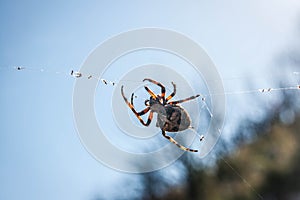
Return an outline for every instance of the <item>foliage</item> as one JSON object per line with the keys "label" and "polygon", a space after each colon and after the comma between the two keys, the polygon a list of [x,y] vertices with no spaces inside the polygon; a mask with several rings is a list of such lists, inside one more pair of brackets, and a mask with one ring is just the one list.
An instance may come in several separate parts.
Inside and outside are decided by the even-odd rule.
{"label": "foliage", "polygon": [[[191,199],[226,200],[269,199],[286,200],[300,199],[300,153],[300,136],[299,132],[300,128],[300,114],[296,115],[293,123],[289,124],[284,124],[280,119],[280,114],[289,107],[290,103],[286,101],[277,110],[271,111],[266,119],[259,123],[245,122],[241,127],[239,137],[236,138],[237,149],[232,153],[219,157],[215,167],[202,167],[198,165],[193,165],[187,157],[181,160],[185,168],[186,173],[184,179],[180,184],[169,186],[165,182],[166,191],[163,193],[155,191],[153,187],[146,187],[143,192],[142,199],[171,200]],[[164,179],[159,179],[157,173],[147,174],[147,179],[143,179],[146,186],[160,185],[164,184]],[[251,144],[245,139],[249,137],[243,137],[243,129],[250,128],[254,130],[255,134]],[[286,99],[291,99],[287,95]]]}

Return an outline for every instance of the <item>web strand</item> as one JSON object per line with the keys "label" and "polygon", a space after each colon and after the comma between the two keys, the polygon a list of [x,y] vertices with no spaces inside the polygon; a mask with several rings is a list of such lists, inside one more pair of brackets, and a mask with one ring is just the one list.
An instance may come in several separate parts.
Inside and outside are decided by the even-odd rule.
{"label": "web strand", "polygon": [[[141,82],[142,84],[142,81],[129,80],[113,81],[103,78],[98,78],[90,74],[89,75],[83,74],[82,73],[78,71],[72,70],[69,72],[55,71],[47,70],[43,68],[34,68],[22,66],[17,66],[13,67],[0,67],[1,70],[12,70],[21,71],[25,70],[43,73],[47,73],[64,75],[73,77],[74,78],[78,78],[95,79],[105,85],[109,85],[114,86],[121,82],[123,83],[130,82]],[[205,98],[212,96],[225,95],[238,95],[242,94],[261,93],[268,93],[276,91],[293,90],[300,90],[300,85],[298,82],[297,85],[284,87],[272,88],[264,88],[248,90],[232,91],[226,91],[223,93],[214,93],[204,94],[202,95],[202,99],[205,104]],[[295,76],[300,76],[300,72],[294,71],[296,72],[291,73]],[[232,78],[222,79],[224,80],[241,79],[238,77],[234,77]],[[210,110],[208,110],[210,114],[211,114]]]}
{"label": "web strand", "polygon": [[262,200],[264,199],[256,190],[241,174],[233,167],[232,166],[228,161],[221,157],[220,157],[231,169],[247,186]]}

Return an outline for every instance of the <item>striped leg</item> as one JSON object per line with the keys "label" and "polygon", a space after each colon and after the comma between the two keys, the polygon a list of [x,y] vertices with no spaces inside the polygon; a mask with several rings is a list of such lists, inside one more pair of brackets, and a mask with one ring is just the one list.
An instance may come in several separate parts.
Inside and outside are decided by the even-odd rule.
{"label": "striped leg", "polygon": [[176,101],[170,102],[168,104],[174,105],[188,101],[196,98],[200,96],[199,93],[198,95],[189,97],[188,98]]}
{"label": "striped leg", "polygon": [[[146,114],[150,109],[151,108],[147,106],[149,106],[148,103],[149,100],[147,100],[146,99],[145,104],[147,107],[147,108],[143,110],[138,113],[140,116]],[[134,93],[132,93],[131,98],[131,103],[134,108],[133,97],[134,97]]]}
{"label": "striped leg", "polygon": [[153,99],[157,99],[157,97],[152,90],[151,90],[146,86],[144,86],[144,87],[148,93],[152,96]]}
{"label": "striped leg", "polygon": [[166,91],[164,86],[160,83],[154,80],[147,78],[146,78],[142,81],[148,81],[159,86],[160,88],[161,86],[161,97],[164,98],[165,97],[165,93]]}
{"label": "striped leg", "polygon": [[131,104],[134,105],[133,102],[134,93],[132,93],[131,98]]}
{"label": "striped leg", "polygon": [[170,136],[166,135],[165,131],[162,131],[163,136],[169,140],[171,142],[181,149],[185,151],[196,152],[198,152],[198,150],[191,149],[183,146],[181,145],[175,140]]}
{"label": "striped leg", "polygon": [[168,101],[173,97],[175,96],[176,92],[176,85],[172,82],[173,87],[173,91],[166,99],[166,101]]}
{"label": "striped leg", "polygon": [[136,111],[132,103],[128,102],[128,101],[124,94],[123,87],[122,85],[121,89],[121,93],[123,97],[124,100],[129,107],[139,120],[144,126],[149,126],[149,124],[150,124],[153,117],[153,112],[150,111],[150,114],[149,114],[147,122],[145,123],[141,117],[141,115],[143,115],[147,113],[150,109],[150,107],[148,107],[145,109],[139,112]]}

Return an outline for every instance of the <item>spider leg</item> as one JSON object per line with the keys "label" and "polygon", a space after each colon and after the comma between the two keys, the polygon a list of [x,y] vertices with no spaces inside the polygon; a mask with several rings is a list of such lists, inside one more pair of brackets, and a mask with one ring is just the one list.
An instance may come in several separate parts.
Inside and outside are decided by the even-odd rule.
{"label": "spider leg", "polygon": [[180,100],[176,101],[169,102],[168,104],[174,105],[188,101],[196,98],[200,96],[199,93],[198,95],[192,96],[185,99]]}
{"label": "spider leg", "polygon": [[139,116],[141,116],[147,113],[150,109],[150,107],[148,107],[143,110],[139,112],[138,113]]}
{"label": "spider leg", "polygon": [[139,117],[147,113],[150,109],[150,107],[147,108],[141,111],[136,114],[137,113],[134,113],[140,121],[144,126],[149,126],[152,120],[153,116],[153,112],[151,111],[150,111],[146,124],[141,117]]}
{"label": "spider leg", "polygon": [[[146,100],[145,103],[145,105],[148,107],[137,114],[142,115],[143,115],[147,113],[150,109],[151,108],[147,106],[149,106],[148,102],[150,101],[148,100]],[[134,93],[132,93],[131,98],[131,103],[134,107],[133,101]]]}
{"label": "spider leg", "polygon": [[131,98],[131,104],[134,105],[133,103],[133,99],[134,93],[132,93]]}
{"label": "spider leg", "polygon": [[123,87],[122,85],[121,89],[121,93],[124,100],[129,107],[139,120],[144,126],[149,126],[149,124],[150,124],[153,117],[153,112],[149,112],[151,113],[149,114],[147,122],[145,123],[141,117],[141,115],[143,115],[147,113],[150,109],[150,107],[148,107],[145,109],[139,112],[136,111],[132,103],[128,102],[128,101],[124,94]]}
{"label": "spider leg", "polygon": [[166,101],[170,100],[171,98],[175,96],[176,92],[176,83],[175,85],[172,81],[173,88],[173,92],[166,98]]}
{"label": "spider leg", "polygon": [[181,149],[185,151],[196,152],[198,152],[198,150],[191,149],[183,146],[183,145],[180,144],[170,136],[166,135],[165,131],[162,131],[162,135],[171,142]]}
{"label": "spider leg", "polygon": [[145,106],[150,106],[150,102],[149,104],[150,100],[145,100],[144,104],[145,102]]}
{"label": "spider leg", "polygon": [[151,98],[157,99],[157,97],[152,90],[151,90],[146,86],[144,86],[144,87],[148,93],[153,97]]}
{"label": "spider leg", "polygon": [[[149,108],[148,106],[145,102],[145,105],[148,107],[146,108],[143,110],[139,112],[138,113],[139,116],[146,114],[150,109],[150,106]],[[134,94],[134,93],[132,93],[131,98],[131,103],[134,108],[133,100]],[[150,100],[145,100],[148,101]]]}
{"label": "spider leg", "polygon": [[150,111],[147,121],[146,126],[150,126],[149,125],[151,122],[153,117],[153,113],[154,112]]}
{"label": "spider leg", "polygon": [[165,87],[160,83],[154,80],[147,78],[146,78],[142,81],[148,81],[159,86],[160,88],[161,86],[161,96],[164,100],[166,89],[165,91]]}

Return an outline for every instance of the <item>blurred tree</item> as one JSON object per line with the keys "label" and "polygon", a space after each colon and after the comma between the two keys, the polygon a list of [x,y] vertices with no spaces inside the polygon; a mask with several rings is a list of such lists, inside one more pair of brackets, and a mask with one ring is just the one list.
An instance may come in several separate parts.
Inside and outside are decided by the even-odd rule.
{"label": "blurred tree", "polygon": [[[293,200],[300,199],[300,156],[298,152],[300,152],[300,115],[296,113],[295,118],[291,124],[285,124],[281,117],[281,113],[291,108],[291,101],[294,97],[285,94],[285,101],[277,109],[269,111],[269,115],[262,122],[256,123],[248,121],[241,125],[239,136],[235,140],[238,146],[234,152],[225,156],[220,156],[214,168],[203,167],[193,164],[186,154],[180,161],[183,163],[186,172],[185,177],[181,184],[174,186],[169,186],[164,193],[158,193],[153,190],[153,186],[162,185],[167,185],[161,177],[157,176],[152,177],[149,173],[144,180],[145,187],[144,194],[142,199],[169,200],[189,199],[228,200],[267,199],[286,200]],[[252,139],[253,142],[249,143],[248,136],[243,135],[243,129],[253,129],[254,135]]]}

